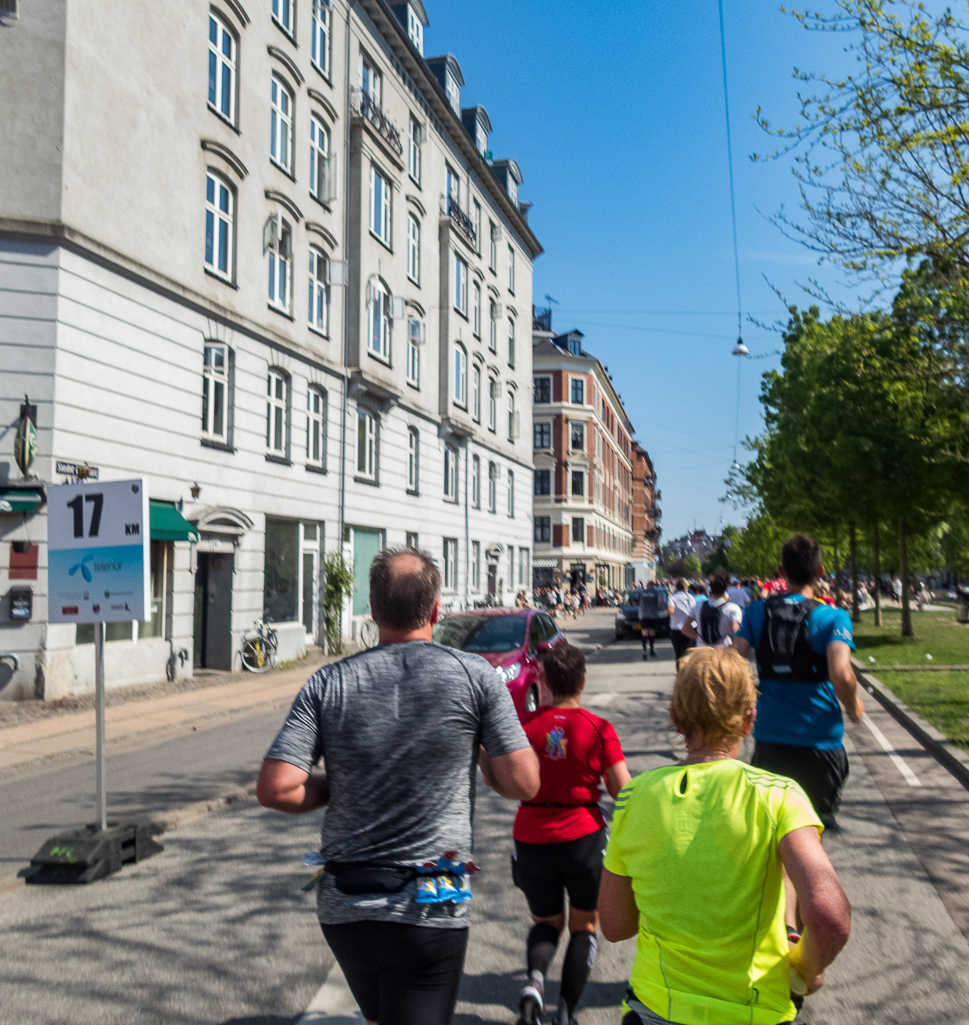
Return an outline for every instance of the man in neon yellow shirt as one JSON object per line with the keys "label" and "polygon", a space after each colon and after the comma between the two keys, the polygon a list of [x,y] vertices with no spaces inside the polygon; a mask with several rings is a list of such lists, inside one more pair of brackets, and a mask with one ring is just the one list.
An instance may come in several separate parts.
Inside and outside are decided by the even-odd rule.
{"label": "man in neon yellow shirt", "polygon": [[[612,942],[638,936],[623,1025],[772,1025],[793,1020],[798,1012],[790,992],[813,993],[823,984],[823,972],[848,940],[851,908],[820,842],[821,823],[802,789],[793,781],[736,761],[742,740],[751,732],[756,712],[756,691],[747,661],[729,648],[700,648],[685,657],[672,692],[671,721],[685,739],[688,753],[683,762],[641,774],[618,794],[598,904],[603,934]],[[803,935],[789,937],[785,924],[784,870],[795,887],[804,924]]]}

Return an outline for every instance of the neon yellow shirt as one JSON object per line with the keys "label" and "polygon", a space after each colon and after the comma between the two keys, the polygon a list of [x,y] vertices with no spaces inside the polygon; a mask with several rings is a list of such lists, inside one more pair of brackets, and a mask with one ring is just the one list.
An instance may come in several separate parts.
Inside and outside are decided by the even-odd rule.
{"label": "neon yellow shirt", "polygon": [[616,875],[630,877],[639,913],[639,930],[631,984],[638,999],[657,1014],[682,1025],[773,1025],[796,1018],[796,1010],[789,997],[789,949],[784,920],[785,901],[778,841],[789,832],[808,825],[823,828],[803,790],[795,782],[732,759],[658,768],[638,776],[619,793],[603,866]]}

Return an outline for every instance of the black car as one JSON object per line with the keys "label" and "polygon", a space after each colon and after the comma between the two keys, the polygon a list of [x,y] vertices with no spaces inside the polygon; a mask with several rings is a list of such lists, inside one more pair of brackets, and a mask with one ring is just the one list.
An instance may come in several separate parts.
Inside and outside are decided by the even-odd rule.
{"label": "black car", "polygon": [[[615,617],[615,635],[617,640],[621,640],[641,636],[639,621],[639,604],[643,589],[637,589],[626,592],[622,598],[622,603]],[[658,607],[663,613],[657,621],[656,637],[668,637],[670,633],[670,619],[667,611],[669,600],[668,588],[659,587],[655,588]]]}

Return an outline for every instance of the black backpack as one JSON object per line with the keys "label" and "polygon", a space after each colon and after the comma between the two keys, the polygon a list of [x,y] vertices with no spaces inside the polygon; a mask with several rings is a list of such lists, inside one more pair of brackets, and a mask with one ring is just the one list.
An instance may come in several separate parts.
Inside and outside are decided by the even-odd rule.
{"label": "black backpack", "polygon": [[782,596],[767,598],[764,604],[765,617],[756,653],[758,671],[761,678],[808,683],[826,682],[829,674],[826,655],[815,652],[810,643],[810,615],[821,604],[813,599],[789,603]]}
{"label": "black backpack", "polygon": [[698,620],[699,633],[705,643],[711,646],[715,646],[722,640],[722,636],[720,627],[722,611],[725,603],[713,605],[712,601],[708,600],[701,604]]}

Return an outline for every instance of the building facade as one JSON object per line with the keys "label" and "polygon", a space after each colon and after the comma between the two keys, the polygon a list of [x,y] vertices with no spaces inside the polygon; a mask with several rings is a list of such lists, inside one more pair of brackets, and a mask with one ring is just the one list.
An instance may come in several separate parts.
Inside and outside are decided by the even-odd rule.
{"label": "building facade", "polygon": [[657,492],[655,470],[648,452],[635,439],[632,446],[633,511],[632,516],[632,556],[631,577],[639,584],[656,578],[657,545],[660,534],[661,509],[655,504],[660,496]]}
{"label": "building facade", "polygon": [[579,330],[556,336],[551,330],[551,315],[547,312],[535,318],[533,328],[533,446],[534,586],[553,583],[584,584],[591,593],[598,587],[624,588],[631,583],[633,548],[633,428],[606,367],[583,347],[583,335]]}
{"label": "building facade", "polygon": [[[381,546],[409,542],[429,549],[442,567],[445,603],[457,606],[489,593],[503,598],[531,577],[531,348],[521,343],[530,327],[532,262],[542,249],[528,225],[518,163],[491,159],[489,116],[483,106],[462,107],[463,74],[455,57],[424,58],[425,11],[420,0],[210,0],[54,1],[22,4],[0,27],[0,292],[0,646],[17,658],[0,662],[0,699],[80,693],[93,687],[91,628],[46,623],[45,485],[69,480],[70,464],[94,466],[100,480],[147,476],[152,502],[152,620],[109,627],[105,669],[109,687],[191,673],[194,666],[237,668],[243,634],[263,612],[274,620],[285,658],[321,639],[320,578],[325,555],[339,551],[353,564],[356,586],[342,625],[352,637],[369,616],[367,569]],[[9,457],[25,394],[36,409],[37,457],[26,481]],[[33,590],[30,620],[11,618],[13,583]]]}

